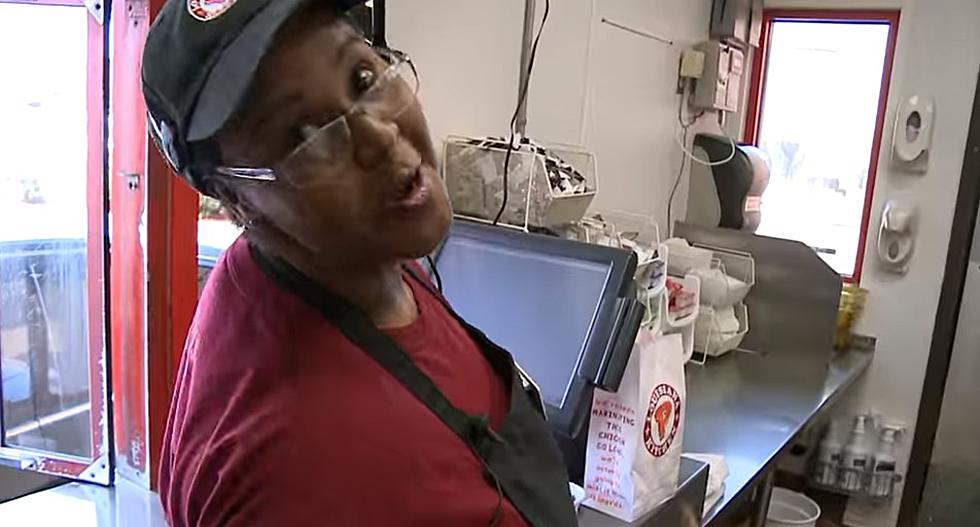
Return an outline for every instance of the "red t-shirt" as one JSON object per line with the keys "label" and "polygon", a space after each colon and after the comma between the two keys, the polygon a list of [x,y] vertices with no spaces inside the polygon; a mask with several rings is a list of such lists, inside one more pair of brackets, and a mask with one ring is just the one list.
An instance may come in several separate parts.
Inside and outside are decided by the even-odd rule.
{"label": "red t-shirt", "polygon": [[[169,522],[175,526],[258,526],[481,526],[489,524],[498,503],[497,490],[484,479],[481,462],[458,437],[384,369],[299,298],[281,289],[257,267],[243,238],[238,240],[226,253],[209,278],[187,340],[178,375],[161,455],[160,494]],[[499,427],[510,405],[507,384],[497,375],[471,338],[432,293],[407,276],[421,313],[414,324],[388,332],[457,407],[471,414],[485,414]],[[505,497],[502,526],[528,525]]]}

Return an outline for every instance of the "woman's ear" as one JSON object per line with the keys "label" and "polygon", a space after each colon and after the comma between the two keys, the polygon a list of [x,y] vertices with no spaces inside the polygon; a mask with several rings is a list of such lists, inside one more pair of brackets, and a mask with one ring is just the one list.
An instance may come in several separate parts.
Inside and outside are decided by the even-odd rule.
{"label": "woman's ear", "polygon": [[207,184],[209,193],[215,197],[222,205],[231,217],[234,222],[240,226],[246,226],[249,222],[254,220],[255,215],[249,206],[244,202],[234,182],[229,181],[228,178],[221,176],[211,177]]}
{"label": "woman's ear", "polygon": [[314,261],[313,254],[297,240],[285,232],[275,223],[267,218],[260,215],[251,215],[242,225],[247,238],[268,253],[282,257],[293,262],[299,262]]}

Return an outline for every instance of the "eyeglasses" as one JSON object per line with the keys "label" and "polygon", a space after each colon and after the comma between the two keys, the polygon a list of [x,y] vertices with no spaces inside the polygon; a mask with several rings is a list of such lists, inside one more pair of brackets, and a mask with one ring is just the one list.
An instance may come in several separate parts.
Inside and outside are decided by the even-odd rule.
{"label": "eyeglasses", "polygon": [[415,102],[420,82],[414,65],[408,55],[396,50],[374,47],[375,52],[387,63],[387,67],[377,77],[372,84],[354,103],[348,110],[323,126],[303,132],[304,136],[302,142],[280,161],[271,167],[220,166],[216,169],[217,173],[227,176],[259,181],[272,181],[283,180],[297,188],[308,188],[329,180],[324,175],[350,160],[353,152],[349,119],[369,118],[383,122],[392,122]]}

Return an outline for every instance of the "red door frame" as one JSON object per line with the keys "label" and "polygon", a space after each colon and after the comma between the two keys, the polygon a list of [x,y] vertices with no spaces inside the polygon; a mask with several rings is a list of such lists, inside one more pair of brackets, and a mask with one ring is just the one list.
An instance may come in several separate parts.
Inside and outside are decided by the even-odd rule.
{"label": "red door frame", "polygon": [[863,23],[887,23],[890,27],[880,90],[877,115],[868,172],[868,178],[862,215],[859,243],[853,276],[844,276],[845,281],[860,283],[863,266],[878,166],[896,47],[900,18],[900,10],[809,10],[769,9],[764,11],[763,25],[760,43],[753,57],[749,98],[747,102],[743,142],[758,146],[758,136],[762,113],[762,105],[765,95],[765,74],[767,70],[772,24],[776,21],[829,21]]}
{"label": "red door frame", "polygon": [[[149,282],[147,291],[148,321],[148,379],[149,441],[152,479],[151,486],[155,488],[161,447],[177,370],[197,303],[198,294],[197,271],[197,228],[199,197],[196,191],[176,176],[156,147],[150,147],[147,161],[148,199],[147,217],[148,261]],[[149,0],[151,20],[157,16],[166,0]]]}
{"label": "red door frame", "polygon": [[[142,95],[140,75],[143,46],[152,20],[163,6],[165,0],[114,0],[113,122],[114,135],[112,196],[113,232],[113,367],[116,449],[120,473],[146,487],[155,489],[159,465],[159,455],[172,393],[176,368],[196,303],[196,238],[197,194],[175,177],[148,138],[145,105]],[[139,227],[145,223],[145,248]]]}
{"label": "red door frame", "polygon": [[[103,412],[93,412],[93,453],[95,458],[115,452],[115,465],[124,476],[153,489],[156,485],[160,450],[173,388],[174,376],[197,300],[197,194],[174,176],[155,148],[149,148],[140,78],[142,51],[149,25],[166,0],[113,0],[111,12],[117,15],[105,17],[113,26],[112,113],[113,152],[106,172],[105,125],[105,28],[90,18],[88,45],[88,130],[89,140],[88,168],[87,292],[91,309],[89,325],[90,381],[95,405],[97,392],[111,394],[111,406],[107,401]],[[45,458],[40,467],[41,471],[75,476],[87,467],[78,463]],[[1,0],[5,3],[82,6],[83,0]],[[113,263],[107,276],[106,208],[113,224],[108,260]],[[110,337],[109,357],[102,361],[106,337]],[[103,373],[111,363],[111,392]],[[103,437],[101,423],[112,422],[108,437]],[[111,483],[112,466],[102,467],[109,479],[100,483]],[[139,227],[145,222],[145,252]],[[104,311],[108,316],[111,336],[106,334]]]}
{"label": "red door frame", "polygon": [[152,278],[149,282],[147,291],[148,321],[148,376],[147,383],[149,440],[151,487],[156,488],[156,474],[159,468],[159,458],[177,370],[197,303],[197,241],[198,193],[177,178],[154,146],[148,155],[148,270]]}
{"label": "red door frame", "polygon": [[147,24],[146,6],[138,2],[115,0],[112,11],[113,39],[113,78],[112,97],[113,141],[111,191],[111,214],[113,225],[111,253],[112,263],[111,272],[112,338],[114,429],[117,469],[127,479],[148,485],[147,465],[145,363],[146,348],[145,325],[145,266],[143,242],[140,227],[145,208],[145,178],[146,126],[141,94],[139,68]]}

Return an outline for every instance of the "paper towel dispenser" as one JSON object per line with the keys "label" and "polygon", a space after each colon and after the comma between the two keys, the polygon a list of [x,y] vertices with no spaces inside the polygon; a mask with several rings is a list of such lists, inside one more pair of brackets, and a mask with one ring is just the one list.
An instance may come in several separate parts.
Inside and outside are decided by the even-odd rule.
{"label": "paper towel dispenser", "polygon": [[895,167],[906,171],[921,174],[927,172],[935,112],[934,102],[931,97],[913,95],[903,101],[896,116],[893,137],[893,162]]}

